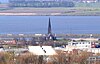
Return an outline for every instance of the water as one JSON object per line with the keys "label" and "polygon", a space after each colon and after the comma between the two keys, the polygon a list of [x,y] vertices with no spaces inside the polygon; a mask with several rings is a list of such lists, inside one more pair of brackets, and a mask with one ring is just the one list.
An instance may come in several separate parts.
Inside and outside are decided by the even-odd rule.
{"label": "water", "polygon": [[0,34],[12,33],[14,34],[23,33],[27,34],[34,33],[32,34],[36,33],[40,33],[44,34],[47,33],[48,25],[49,17],[51,18],[52,30],[53,33],[62,34],[62,33],[67,34],[65,33],[80,34],[89,34],[91,33],[96,34],[100,34],[100,16],[0,16]]}

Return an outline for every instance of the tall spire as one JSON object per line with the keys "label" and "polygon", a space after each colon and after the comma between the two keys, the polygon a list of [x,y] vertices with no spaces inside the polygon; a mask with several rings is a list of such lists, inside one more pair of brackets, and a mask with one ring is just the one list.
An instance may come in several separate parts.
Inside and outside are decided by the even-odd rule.
{"label": "tall spire", "polygon": [[56,37],[52,34],[51,25],[50,19],[49,17],[48,29],[48,34],[46,39],[49,40],[56,40]]}
{"label": "tall spire", "polygon": [[48,34],[51,34],[51,26],[50,17],[49,19],[48,30]]}

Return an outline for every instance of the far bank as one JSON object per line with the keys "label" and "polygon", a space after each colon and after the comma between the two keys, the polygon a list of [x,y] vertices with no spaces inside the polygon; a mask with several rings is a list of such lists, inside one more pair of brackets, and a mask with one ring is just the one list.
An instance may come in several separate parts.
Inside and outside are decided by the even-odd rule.
{"label": "far bank", "polygon": [[72,7],[70,8],[66,7],[68,8],[64,7],[58,7],[54,8],[56,7],[52,8],[39,8],[25,7],[19,7],[15,8],[1,8],[0,11],[0,15],[26,15],[39,16],[100,16],[100,8],[88,7]]}

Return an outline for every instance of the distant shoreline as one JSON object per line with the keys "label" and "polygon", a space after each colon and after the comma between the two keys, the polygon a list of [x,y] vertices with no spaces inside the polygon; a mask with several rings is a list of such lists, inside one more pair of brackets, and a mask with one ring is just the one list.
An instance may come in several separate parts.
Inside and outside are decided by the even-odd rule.
{"label": "distant shoreline", "polygon": [[13,8],[3,9],[5,10],[0,9],[0,16],[100,16],[100,8],[92,8],[86,7],[88,8],[83,7],[79,7],[65,8],[26,8],[20,7],[22,8]]}
{"label": "distant shoreline", "polygon": [[43,13],[37,14],[39,13],[0,13],[0,16],[100,16],[100,15],[90,14],[92,15],[86,15],[82,14],[84,15],[80,14],[75,14],[77,15],[71,14],[67,14],[55,13],[48,13],[50,14]]}
{"label": "distant shoreline", "polygon": [[[0,34],[0,38],[1,37],[5,38],[3,37],[7,38],[6,37],[10,38],[15,37],[23,37],[21,36],[26,37],[33,37],[38,36],[39,37],[47,34],[26,34],[20,33],[22,34],[18,33],[20,34],[13,34],[9,33],[11,34],[7,33],[9,34]],[[73,38],[90,38],[90,36],[91,34],[56,34],[56,37],[63,37],[70,38],[68,37]],[[100,34],[92,34],[92,39],[93,38],[100,38]]]}

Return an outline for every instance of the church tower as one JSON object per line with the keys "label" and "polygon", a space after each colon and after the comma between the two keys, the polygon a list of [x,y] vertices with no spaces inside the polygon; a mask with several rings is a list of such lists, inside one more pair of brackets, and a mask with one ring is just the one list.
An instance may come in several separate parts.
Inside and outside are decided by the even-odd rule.
{"label": "church tower", "polygon": [[51,23],[50,18],[49,17],[48,29],[47,40],[56,40],[56,37],[52,34]]}
{"label": "church tower", "polygon": [[50,17],[49,19],[48,30],[48,34],[51,34],[51,26]]}

